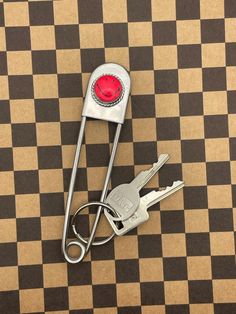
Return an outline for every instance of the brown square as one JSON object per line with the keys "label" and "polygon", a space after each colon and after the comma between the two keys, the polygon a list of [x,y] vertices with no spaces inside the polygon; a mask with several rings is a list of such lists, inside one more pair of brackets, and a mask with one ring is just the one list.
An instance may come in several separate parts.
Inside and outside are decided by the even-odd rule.
{"label": "brown square", "polygon": [[218,44],[212,43],[208,44],[203,44],[201,45],[202,49],[202,65],[204,68],[207,67],[221,67],[225,66],[226,61],[225,60],[225,44],[221,43],[216,43]]}
{"label": "brown square", "polygon": [[140,305],[140,299],[141,301],[140,292],[140,284],[138,283],[121,283],[123,284],[118,284],[116,285],[117,293],[117,305],[120,306],[135,306]]}
{"label": "brown square", "polygon": [[163,257],[171,257],[186,256],[186,246],[185,235],[183,234],[162,234],[162,241]]}
{"label": "brown square", "polygon": [[[107,237],[110,233],[111,235],[111,227],[107,219],[106,219],[104,215],[103,214],[99,222],[99,225],[96,232],[96,236],[99,237]],[[93,214],[90,214],[89,216],[89,220],[90,230],[91,230],[94,223],[95,217],[97,215]]]}
{"label": "brown square", "polygon": [[152,71],[134,71],[130,73],[131,77],[131,81],[133,82],[132,89],[132,93],[133,95],[137,95],[154,94],[154,72]]}
{"label": "brown square", "polygon": [[138,258],[138,245],[137,236],[123,236],[121,237],[116,237],[114,241],[115,257],[115,259],[127,259]]}
{"label": "brown square", "polygon": [[117,166],[122,166],[133,165],[134,163],[133,143],[119,143],[119,146],[118,146],[115,160],[114,165]]}
{"label": "brown square", "polygon": [[190,117],[180,117],[180,125],[181,135],[181,139],[199,139],[204,138],[204,121],[202,116],[192,116]]}
{"label": "brown square", "polygon": [[0,27],[0,51],[6,51],[6,42],[5,35],[5,31],[4,27]]}
{"label": "brown square", "polygon": [[103,25],[101,24],[81,24],[79,25],[80,39],[80,47],[83,48],[100,48],[104,47],[104,40]]}
{"label": "brown square", "polygon": [[[58,50],[56,51],[57,63],[57,72],[61,74],[62,73],[81,73],[81,63],[80,50],[78,49],[68,50],[70,49],[66,49],[64,50]],[[65,1],[60,1],[56,3],[58,3],[62,2],[63,3]]]}
{"label": "brown square", "polygon": [[222,279],[220,280],[213,280],[213,287],[214,303],[230,303],[235,302],[236,280],[230,280]]}
{"label": "brown square", "polygon": [[149,213],[150,219],[138,227],[138,234],[161,234],[160,214],[160,212],[159,211],[150,211]]}
{"label": "brown square", "polygon": [[235,42],[236,40],[236,31],[235,33],[236,25],[236,19],[234,18],[226,18],[225,21],[225,41],[228,42]]}
{"label": "brown square", "polygon": [[128,23],[128,29],[129,45],[130,47],[135,46],[152,46],[152,41],[153,43],[152,36],[152,23],[150,22],[136,22],[132,23]]}
{"label": "brown square", "polygon": [[108,125],[106,121],[105,122],[100,120],[91,120],[93,121],[88,121],[86,127],[86,131],[85,138],[86,144],[94,144],[109,143],[109,134]]}
{"label": "brown square", "polygon": [[0,235],[1,243],[14,242],[18,241],[17,240],[16,231],[16,219],[1,219],[0,222]]}
{"label": "brown square", "polygon": [[[73,200],[71,208],[71,214],[75,213],[75,212],[79,207],[88,202],[88,192],[86,191],[75,191],[73,195]],[[64,193],[65,207],[66,205],[67,197],[68,193]],[[88,214],[88,209],[84,209],[81,213],[82,214]]]}
{"label": "brown square", "polygon": [[153,0],[152,3],[152,20],[155,21],[162,21],[175,20],[176,18],[176,9],[175,0],[168,0],[164,1],[160,0]]}
{"label": "brown square", "polygon": [[[76,146],[74,145],[63,145],[62,148],[62,156],[63,168],[72,168]],[[86,167],[86,154],[85,145],[82,145],[81,150],[80,160],[79,163],[79,167]]]}
{"label": "brown square", "polygon": [[164,305],[150,305],[146,306],[142,306],[142,314],[166,314],[165,307]]}
{"label": "brown square", "polygon": [[35,75],[33,76],[34,90],[34,94],[35,98],[39,99],[42,98],[58,98],[58,84],[57,75],[51,74],[49,75]]}
{"label": "brown square", "polygon": [[209,19],[224,18],[224,1],[220,0],[217,1],[213,0],[201,0],[200,3],[200,15],[201,19]]}
{"label": "brown square", "polygon": [[188,278],[190,280],[203,280],[212,279],[211,266],[211,257],[209,256],[190,256],[192,257],[187,257]]}
{"label": "brown square", "polygon": [[43,267],[43,276],[44,286],[45,288],[58,287],[67,286],[68,282],[67,273],[67,264],[65,263],[56,263],[52,264],[44,264]]}
{"label": "brown square", "polygon": [[0,270],[0,291],[4,291],[17,290],[19,289],[18,274],[18,267],[14,267],[1,267]]}
{"label": "brown square", "polygon": [[55,25],[66,25],[77,24],[79,23],[78,16],[78,4],[76,0],[68,0],[66,1],[58,1],[53,4],[54,18]]}
{"label": "brown square", "polygon": [[133,141],[136,142],[155,141],[157,140],[156,127],[156,119],[154,118],[140,118],[138,119],[134,119],[132,120],[133,132]]}
{"label": "brown square", "polygon": [[105,48],[105,61],[108,62],[114,62],[120,64],[126,68],[128,71],[130,66],[129,63],[129,51],[128,47],[117,47],[115,48]]}
{"label": "brown square", "polygon": [[203,105],[204,115],[212,115],[223,114],[227,114],[228,110],[227,103],[227,92],[225,91],[216,91],[212,92],[204,92],[203,95]]}
{"label": "brown square", "polygon": [[200,20],[186,20],[182,21],[177,21],[177,43],[180,44],[196,44],[201,43],[201,33]]}
{"label": "brown square", "polygon": [[188,233],[209,232],[209,221],[208,210],[206,209],[198,209],[200,210],[185,211],[185,231]]}
{"label": "brown square", "polygon": [[227,84],[227,89],[230,90],[235,90],[236,88],[236,67],[234,66],[229,66],[231,67],[226,67]]}
{"label": "brown square", "polygon": [[14,172],[8,171],[3,171],[5,172],[0,172],[0,195],[13,195],[15,193],[14,182]]}
{"label": "brown square", "polygon": [[168,161],[168,163],[180,163],[181,161],[181,142],[176,140],[173,140],[169,141],[160,141],[157,143],[158,153],[159,154],[165,153],[169,154],[170,158]]}
{"label": "brown square", "polygon": [[103,22],[106,23],[116,23],[127,22],[127,5],[126,0],[121,0],[118,2],[111,0],[103,0],[102,5],[103,3]]}
{"label": "brown square", "polygon": [[12,145],[12,136],[11,125],[9,124],[0,124],[0,146],[1,148],[6,147],[11,147]]}
{"label": "brown square", "polygon": [[231,161],[230,166],[231,164],[231,182],[232,184],[236,184],[236,161]]}
{"label": "brown square", "polygon": [[90,191],[97,191],[102,190],[106,173],[107,169],[104,167],[90,167],[88,168],[87,169],[88,190]]}
{"label": "brown square", "polygon": [[211,208],[231,208],[232,206],[232,198],[231,187],[232,186],[228,185],[212,186],[214,185],[207,187],[208,199],[208,207]]}
{"label": "brown square", "polygon": [[234,233],[232,232],[214,232],[210,233],[210,240],[211,254],[212,256],[217,255],[215,256],[221,255],[225,256],[226,255],[235,255],[234,235]]}
{"label": "brown square", "polygon": [[13,149],[14,169],[15,170],[34,170],[38,169],[38,165],[37,148],[35,147],[14,147]]}
{"label": "brown square", "polygon": [[92,283],[95,284],[109,284],[114,283],[116,282],[115,273],[115,261],[109,260],[111,261],[93,261],[92,264]]}
{"label": "brown square", "polygon": [[46,170],[39,170],[39,180],[40,192],[43,193],[62,192],[63,192],[64,188],[63,187],[63,174],[62,169],[48,169]]}
{"label": "brown square", "polygon": [[8,2],[10,3],[4,3],[4,14],[5,26],[29,26],[29,14],[28,5],[26,2],[22,2],[14,3]]}
{"label": "brown square", "polygon": [[178,117],[179,115],[179,95],[174,93],[170,93],[172,94],[161,94],[155,95],[156,117]]}
{"label": "brown square", "polygon": [[193,314],[214,314],[214,305],[212,304],[191,304],[189,305],[190,307],[190,313]]}
{"label": "brown square", "polygon": [[167,46],[154,46],[153,48],[154,68],[155,70],[166,69],[174,69],[178,68],[177,61],[177,46],[173,45],[174,46],[169,45]]}
{"label": "brown square", "polygon": [[40,205],[39,194],[20,194],[22,195],[17,195],[15,196],[16,204],[16,217],[18,218],[35,217],[39,217],[40,215]]}
{"label": "brown square", "polygon": [[42,123],[38,123],[36,124],[37,138],[37,145],[40,146],[59,145],[61,144],[61,140],[60,123],[58,122],[54,122],[46,123],[48,122],[44,122]]}
{"label": "brown square", "polygon": [[[61,239],[61,234],[63,227],[64,221],[64,217],[62,216],[47,216],[45,217],[41,217],[41,232],[42,240],[48,240]],[[52,227],[53,224],[53,229]]]}
{"label": "brown square", "polygon": [[7,99],[8,101],[9,97],[9,92],[8,77],[6,76],[0,76],[0,99],[3,100]]}
{"label": "brown square", "polygon": [[179,91],[180,93],[191,92],[201,92],[202,90],[202,70],[199,68],[195,69],[180,69],[178,70],[179,80]]}
{"label": "brown square", "polygon": [[35,122],[35,112],[34,101],[29,99],[25,99],[21,100],[10,100],[10,104],[11,120],[12,123],[30,123]]}
{"label": "brown square", "polygon": [[44,294],[43,289],[26,289],[24,290],[20,290],[20,307],[21,313],[25,313],[42,312],[44,311]]}
{"label": "brown square", "polygon": [[31,49],[34,50],[44,50],[55,49],[55,27],[53,26],[31,26],[30,29],[31,45]]}
{"label": "brown square", "polygon": [[12,51],[8,51],[7,53],[8,73],[10,75],[23,75],[32,74],[32,63],[31,52],[29,51],[16,51],[18,52]]}
{"label": "brown square", "polygon": [[230,159],[229,154],[229,139],[227,138],[219,138],[215,139],[211,138],[213,139],[205,139],[205,147],[206,161],[227,161]]}
{"label": "brown square", "polygon": [[170,304],[188,304],[189,302],[188,286],[188,282],[186,281],[166,281],[164,282],[165,298],[165,302],[167,305]]}
{"label": "brown square", "polygon": [[140,280],[142,282],[148,282],[159,281],[163,281],[163,262],[162,258],[144,258],[146,259],[141,259],[139,260]]}
{"label": "brown square", "polygon": [[25,242],[18,242],[17,244],[18,264],[21,265],[27,265],[42,264],[42,245],[41,241],[27,241]]}
{"label": "brown square", "polygon": [[93,314],[117,314],[117,308],[112,307],[114,308],[112,308],[108,307],[110,308],[105,307],[107,308],[94,308],[93,310]]}
{"label": "brown square", "polygon": [[[145,186],[145,188],[148,188],[157,189],[159,183],[158,182],[158,174],[157,176],[153,176],[147,183]],[[150,165],[145,166],[143,165],[137,165],[137,167],[136,165],[134,169],[135,175],[135,176],[142,171],[146,170],[150,168]]]}
{"label": "brown square", "polygon": [[68,121],[79,121],[79,119],[80,119],[83,106],[83,99],[81,98],[60,98],[59,100],[60,120],[61,122]]}
{"label": "brown square", "polygon": [[93,308],[92,293],[92,286],[87,285],[83,285],[81,286],[71,286],[67,289],[69,289],[69,306],[70,310],[77,309],[75,310],[82,309]]}
{"label": "brown square", "polygon": [[183,190],[179,190],[178,192],[171,195],[165,199],[160,202],[160,206],[161,210],[182,210],[184,209],[183,194]]}
{"label": "brown square", "polygon": [[229,114],[228,117],[229,133],[229,137],[236,137],[236,114]]}
{"label": "brown square", "polygon": [[204,163],[184,163],[182,166],[183,179],[185,183],[185,186],[200,186],[207,185],[206,178],[206,164]]}

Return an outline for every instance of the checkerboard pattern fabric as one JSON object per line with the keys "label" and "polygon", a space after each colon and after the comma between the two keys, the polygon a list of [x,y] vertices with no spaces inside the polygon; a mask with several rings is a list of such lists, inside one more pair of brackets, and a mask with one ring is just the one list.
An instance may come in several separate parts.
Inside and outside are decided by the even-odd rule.
{"label": "checkerboard pattern fabric", "polygon": [[[235,229],[236,223],[236,0],[75,0],[16,2],[0,0],[0,11],[0,313],[5,314],[31,313],[112,314],[199,314],[204,313],[229,314],[236,312]],[[91,72],[103,62],[117,62],[129,69],[132,81],[132,91],[111,180],[111,188],[121,183],[128,182],[141,170],[149,167],[160,153],[169,153],[171,158],[156,177],[145,187],[143,194],[159,186],[163,187],[180,178],[185,181],[185,188],[150,209],[150,220],[132,232],[101,247],[94,247],[84,261],[77,265],[69,265],[63,259],[60,249],[65,205],[86,86]],[[116,125],[90,120],[87,125],[74,196],[73,211],[85,201],[98,200],[102,187]],[[94,209],[82,214],[78,222],[81,231],[87,237],[96,213]],[[108,224],[102,219],[97,236],[103,237],[111,232]]]}

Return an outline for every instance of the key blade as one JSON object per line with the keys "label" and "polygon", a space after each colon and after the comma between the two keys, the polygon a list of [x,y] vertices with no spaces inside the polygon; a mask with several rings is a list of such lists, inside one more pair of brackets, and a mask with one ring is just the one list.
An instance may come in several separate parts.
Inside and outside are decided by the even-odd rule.
{"label": "key blade", "polygon": [[159,191],[152,191],[141,198],[141,202],[148,208],[159,202],[165,198],[176,192],[180,189],[184,187],[184,183],[185,182],[177,180],[179,181],[174,181],[172,185],[167,187],[163,190]]}
{"label": "key blade", "polygon": [[169,155],[167,154],[161,154],[159,157],[157,162],[153,164],[151,168],[147,170],[143,171],[140,172],[134,179],[131,183],[132,184],[135,186],[138,191],[140,191],[150,180],[158,171],[167,161],[169,159]]}

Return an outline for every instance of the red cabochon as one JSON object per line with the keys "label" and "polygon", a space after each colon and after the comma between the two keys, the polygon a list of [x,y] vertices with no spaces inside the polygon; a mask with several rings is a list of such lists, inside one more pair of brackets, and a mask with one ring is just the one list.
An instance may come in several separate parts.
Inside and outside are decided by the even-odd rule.
{"label": "red cabochon", "polygon": [[95,83],[94,87],[94,91],[97,98],[102,102],[106,103],[110,103],[114,102],[120,98],[122,91],[122,86],[120,81],[115,76],[111,75],[106,75],[99,77]]}

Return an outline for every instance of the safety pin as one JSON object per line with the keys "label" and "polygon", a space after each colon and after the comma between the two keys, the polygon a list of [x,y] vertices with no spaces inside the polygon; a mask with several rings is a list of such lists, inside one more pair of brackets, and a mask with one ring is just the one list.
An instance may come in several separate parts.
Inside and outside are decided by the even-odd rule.
{"label": "safety pin", "polygon": [[[88,252],[92,245],[101,245],[106,243],[112,239],[115,234],[114,232],[109,236],[103,240],[94,242],[96,230],[102,213],[103,206],[101,205],[105,200],[107,194],[109,182],[119,140],[121,129],[123,124],[129,97],[131,81],[128,72],[120,65],[113,63],[107,63],[100,66],[94,70],[90,77],[84,102],[80,129],[76,149],[66,204],[64,225],[62,239],[62,252],[67,262],[74,264],[80,262]],[[117,126],[109,162],[102,192],[100,199],[100,202],[94,202],[94,205],[99,205],[95,220],[88,240],[86,240],[73,228],[76,240],[67,240],[70,215],[70,211],[72,203],[75,183],[81,149],[85,131],[86,122],[87,118],[92,118],[117,123]],[[72,246],[78,246],[80,249],[80,255],[77,257],[73,257],[69,256],[69,248]],[[72,220],[74,221],[78,212],[76,212]]]}

